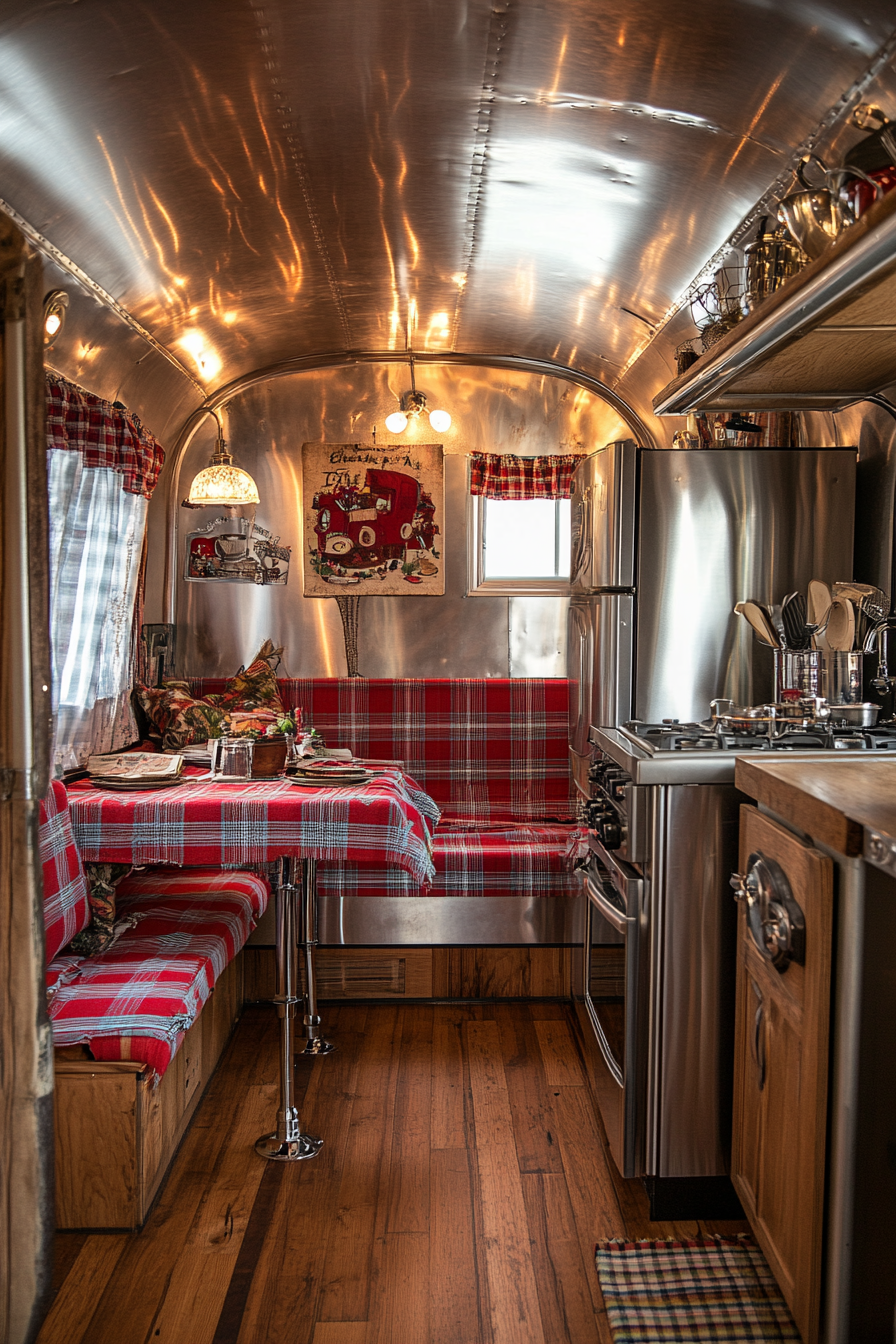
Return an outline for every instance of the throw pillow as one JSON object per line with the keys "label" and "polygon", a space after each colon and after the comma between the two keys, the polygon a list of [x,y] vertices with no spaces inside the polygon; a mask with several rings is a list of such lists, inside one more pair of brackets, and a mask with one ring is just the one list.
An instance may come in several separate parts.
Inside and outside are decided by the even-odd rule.
{"label": "throw pillow", "polygon": [[229,709],[249,710],[259,708],[266,708],[281,713],[283,709],[276,677],[276,669],[279,665],[283,649],[275,647],[272,641],[268,638],[247,668],[240,669],[217,698],[217,703]]}
{"label": "throw pillow", "polygon": [[[132,869],[131,864],[113,864],[85,863],[91,919],[90,925],[73,938],[67,950],[79,956],[94,956],[106,950],[113,942],[122,929],[116,929],[116,910],[115,887]],[[127,927],[134,921],[128,920]]]}
{"label": "throw pillow", "polygon": [[176,751],[186,746],[225,734],[230,730],[230,714],[235,711],[263,708],[278,713],[283,711],[275,671],[283,650],[267,639],[248,667],[240,669],[220,693],[199,698],[192,696],[188,683],[181,681],[170,681],[157,688],[138,686],[136,692],[141,708],[158,733],[166,750]]}

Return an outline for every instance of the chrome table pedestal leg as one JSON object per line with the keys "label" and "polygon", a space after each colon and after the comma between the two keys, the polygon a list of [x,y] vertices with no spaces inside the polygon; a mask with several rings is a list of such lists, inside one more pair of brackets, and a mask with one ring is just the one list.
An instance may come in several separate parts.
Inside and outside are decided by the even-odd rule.
{"label": "chrome table pedestal leg", "polygon": [[299,1053],[306,1056],[328,1054],[336,1048],[320,1035],[321,1021],[317,1011],[316,981],[314,951],[317,944],[317,918],[316,859],[303,859],[303,873],[300,939],[304,952],[306,993],[305,1000],[304,1031],[306,1038],[304,1049]]}
{"label": "chrome table pedestal leg", "polygon": [[277,1012],[281,1020],[280,1041],[280,1105],[277,1115],[277,1129],[275,1133],[262,1136],[255,1144],[256,1151],[261,1157],[281,1161],[296,1161],[316,1156],[324,1140],[301,1132],[294,1091],[293,1031],[296,1004],[301,1000],[296,994],[297,982],[297,961],[296,918],[297,890],[293,878],[293,859],[285,858],[277,861],[276,908]]}

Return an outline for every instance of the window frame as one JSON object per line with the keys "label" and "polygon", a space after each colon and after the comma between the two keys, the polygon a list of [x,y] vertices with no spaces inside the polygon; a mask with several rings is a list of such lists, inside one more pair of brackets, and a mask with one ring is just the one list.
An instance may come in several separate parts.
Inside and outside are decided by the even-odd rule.
{"label": "window frame", "polygon": [[569,578],[555,578],[507,577],[487,579],[485,575],[484,530],[486,496],[474,495],[467,490],[467,596],[568,596],[571,590]]}

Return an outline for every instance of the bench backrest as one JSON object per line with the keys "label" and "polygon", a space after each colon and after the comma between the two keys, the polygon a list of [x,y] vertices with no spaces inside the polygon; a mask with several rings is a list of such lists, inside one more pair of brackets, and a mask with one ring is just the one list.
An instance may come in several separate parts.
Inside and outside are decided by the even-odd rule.
{"label": "bench backrest", "polygon": [[[485,824],[575,819],[575,808],[567,748],[568,682],[564,679],[420,679],[298,678],[278,681],[284,705],[302,707],[306,725],[314,725],[330,747],[348,747],[358,756],[402,760],[407,770],[439,804],[446,818]],[[223,681],[205,679],[191,683],[195,694],[209,694],[221,688]]]}
{"label": "bench backrest", "polygon": [[43,873],[46,958],[48,965],[61,949],[90,922],[88,887],[82,861],[74,839],[65,787],[60,781],[53,781],[46,797],[41,801],[39,817],[39,847]]}

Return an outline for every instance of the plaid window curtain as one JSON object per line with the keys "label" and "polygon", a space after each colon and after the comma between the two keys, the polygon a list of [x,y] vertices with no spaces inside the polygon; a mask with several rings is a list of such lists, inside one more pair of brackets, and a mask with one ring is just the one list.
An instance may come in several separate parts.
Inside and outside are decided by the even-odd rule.
{"label": "plaid window curtain", "polygon": [[48,471],[51,565],[51,636],[53,656],[53,701],[56,720],[54,752],[56,773],[82,765],[91,752],[113,750],[135,739],[137,730],[130,704],[133,659],[132,628],[149,499],[164,460],[164,450],[133,416],[53,375],[48,375]]}
{"label": "plaid window curtain", "polygon": [[55,373],[47,373],[47,427],[48,449],[76,451],[82,456],[86,467],[107,469],[120,474],[120,488],[126,492],[151,497],[164,461],[164,449],[144,427],[137,416],[118,403],[111,403],[80,388]]}
{"label": "plaid window curtain", "polygon": [[536,457],[523,457],[475,452],[471,454],[470,494],[501,500],[521,500],[570,498],[570,478],[582,459],[581,455],[563,455],[555,454]]}

